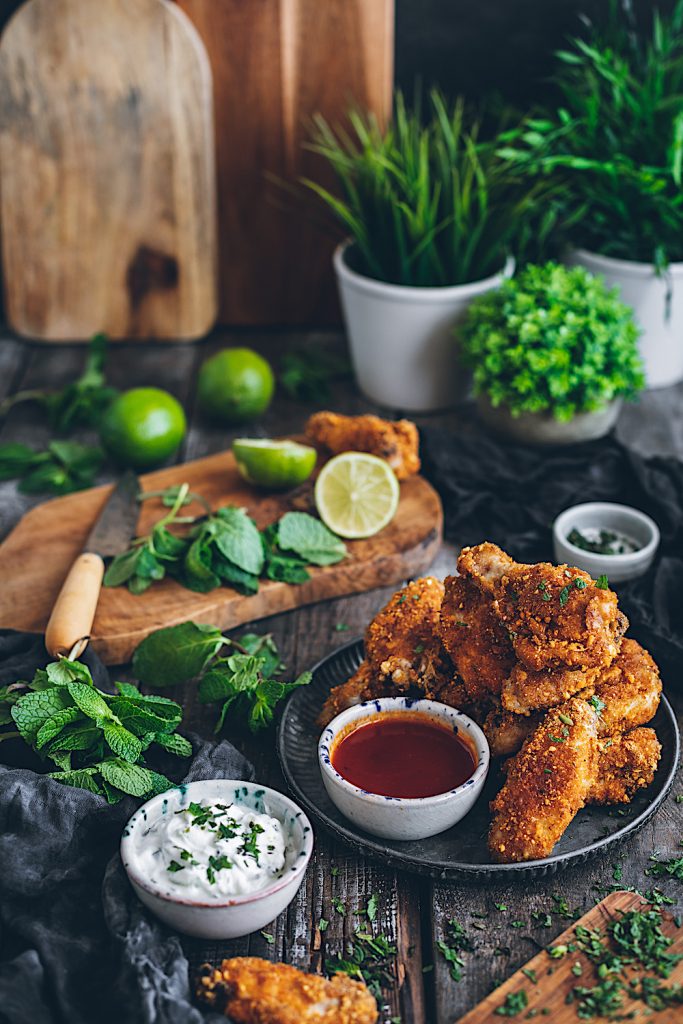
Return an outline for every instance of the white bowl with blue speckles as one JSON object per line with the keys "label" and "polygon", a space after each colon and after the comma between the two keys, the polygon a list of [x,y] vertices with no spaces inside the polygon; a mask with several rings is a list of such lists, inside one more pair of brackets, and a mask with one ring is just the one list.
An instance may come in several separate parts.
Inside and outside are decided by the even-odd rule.
{"label": "white bowl with blue speckles", "polygon": [[[318,744],[318,758],[324,786],[330,798],[341,813],[356,825],[373,835],[394,840],[416,840],[426,838],[447,830],[464,818],[481,794],[489,768],[490,754],[486,738],[479,726],[468,716],[450,706],[434,701],[404,697],[382,697],[353,706],[336,716],[323,731]],[[336,742],[348,733],[350,726],[356,728],[366,720],[370,721],[382,711],[419,713],[447,724],[459,733],[469,744],[476,762],[474,773],[461,785],[450,791],[426,797],[390,797],[366,791],[350,782],[337,772],[332,763],[332,755]]]}
{"label": "white bowl with blue speckles", "polygon": [[[132,886],[140,900],[163,922],[176,931],[207,939],[226,939],[240,937],[259,930],[274,920],[293,900],[301,884],[313,850],[313,833],[309,820],[297,804],[282,793],[259,784],[238,780],[214,779],[198,781],[173,788],[147,801],[130,818],[123,832],[120,848],[122,861]],[[268,814],[281,821],[286,839],[284,866],[281,873],[269,885],[252,893],[203,902],[185,898],[151,881],[141,869],[141,851],[151,827],[161,816],[172,813],[201,800],[212,802],[238,803],[256,812]]]}

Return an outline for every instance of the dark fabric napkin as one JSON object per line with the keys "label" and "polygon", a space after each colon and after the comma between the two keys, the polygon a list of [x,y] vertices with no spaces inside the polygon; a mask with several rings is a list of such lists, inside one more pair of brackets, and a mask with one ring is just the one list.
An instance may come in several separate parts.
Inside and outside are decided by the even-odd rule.
{"label": "dark fabric napkin", "polygon": [[[155,920],[137,899],[130,887],[117,850],[123,826],[140,801],[129,798],[110,806],[95,794],[61,785],[29,769],[0,766],[0,1019],[3,1024],[192,1024],[226,1018],[202,1013],[192,1004],[188,964],[177,936]],[[226,741],[217,744],[191,737],[195,753],[183,782],[220,777],[253,780],[253,766]],[[35,669],[47,663],[42,637],[0,630],[0,685],[32,677]],[[91,650],[84,657],[98,687],[109,689],[107,670]]]}
{"label": "dark fabric napkin", "polygon": [[668,685],[680,687],[683,670],[683,462],[673,458],[643,458],[612,437],[563,449],[541,450],[503,443],[477,429],[456,434],[432,426],[421,430],[423,472],[440,493],[444,506],[446,535],[459,545],[474,544],[487,540],[497,543],[519,561],[553,560],[552,523],[557,515],[571,505],[592,501],[609,501],[631,505],[649,514],[659,526],[662,540],[654,565],[643,578],[614,586],[631,624],[629,634],[646,646],[657,660]]}

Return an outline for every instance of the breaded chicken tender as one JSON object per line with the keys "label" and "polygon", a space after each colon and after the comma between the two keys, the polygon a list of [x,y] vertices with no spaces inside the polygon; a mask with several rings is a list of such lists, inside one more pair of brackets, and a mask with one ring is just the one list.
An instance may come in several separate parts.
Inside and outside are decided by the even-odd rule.
{"label": "breaded chicken tender", "polygon": [[283,963],[275,963],[254,957],[237,957],[223,961],[219,969],[206,964],[201,968],[196,994],[199,1000],[239,1024],[375,1024],[378,1013],[376,1001],[363,982],[353,980],[343,973],[335,974],[331,980],[303,972]]}
{"label": "breaded chicken tender", "polygon": [[593,687],[585,693],[587,697],[596,696],[604,706],[600,709],[598,730],[600,736],[608,736],[630,730],[647,723],[654,717],[660,702],[662,686],[658,668],[650,654],[631,638],[624,638],[618,655],[610,667],[603,672]]}
{"label": "breaded chicken tender", "polygon": [[515,714],[498,707],[489,713],[483,723],[482,728],[489,744],[491,757],[502,758],[510,757],[518,753],[526,740],[534,731],[542,719],[542,713],[526,716]]}
{"label": "breaded chicken tender", "polygon": [[518,564],[509,555],[496,545],[490,542],[484,542],[476,546],[463,548],[458,559],[457,565],[458,571],[461,575],[469,578],[484,592],[496,597],[499,585],[504,575]]}
{"label": "breaded chicken tender", "polygon": [[653,729],[639,727],[624,734],[599,741],[598,768],[597,777],[591,788],[587,803],[609,805],[630,802],[637,791],[647,786],[652,782],[661,754],[662,748]]}
{"label": "breaded chicken tender", "polygon": [[346,451],[358,451],[373,454],[388,462],[399,480],[404,480],[420,471],[419,436],[415,424],[407,420],[387,421],[373,415],[351,417],[323,410],[311,416],[306,425],[306,435],[310,440],[336,454]]}
{"label": "breaded chicken tender", "polygon": [[596,778],[598,761],[597,714],[586,700],[574,698],[550,710],[510,764],[505,784],[491,804],[493,818],[488,841],[491,856],[495,862],[518,862],[548,857],[579,810],[584,806]]}
{"label": "breaded chicken tender", "polygon": [[450,576],[445,581],[445,592],[440,614],[439,631],[442,642],[465,685],[469,698],[476,701],[489,699],[500,694],[503,683],[513,669],[514,657],[510,641],[505,630],[495,612],[492,598],[480,590],[473,581],[463,576]]}
{"label": "breaded chicken tender", "polygon": [[367,627],[365,637],[365,660],[349,680],[331,690],[317,721],[322,727],[347,707],[375,697],[398,695],[414,687],[424,692],[435,692],[454,680],[455,673],[438,635],[439,614],[444,591],[443,583],[433,577],[424,577],[411,582],[392,596]]}
{"label": "breaded chicken tender", "polygon": [[602,670],[598,668],[584,669],[559,668],[540,671],[531,671],[518,662],[513,668],[508,678],[504,681],[501,692],[501,700],[504,708],[517,715],[529,715],[535,712],[555,706],[591,686],[599,677]]}

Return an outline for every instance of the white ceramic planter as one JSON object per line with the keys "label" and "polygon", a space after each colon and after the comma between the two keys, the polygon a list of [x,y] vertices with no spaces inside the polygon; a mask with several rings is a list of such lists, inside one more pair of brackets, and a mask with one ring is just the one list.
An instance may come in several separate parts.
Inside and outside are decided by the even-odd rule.
{"label": "white ceramic planter", "polygon": [[619,287],[623,302],[632,308],[637,322],[643,331],[638,345],[644,361],[648,388],[655,388],[673,385],[683,380],[683,263],[672,263],[666,271],[658,276],[652,264],[617,259],[578,249],[570,253],[567,262],[571,265],[577,265],[603,277],[608,287]]}
{"label": "white ceramic planter", "polygon": [[514,270],[514,261],[510,258],[501,272],[486,279],[469,284],[432,288],[422,288],[389,284],[366,277],[352,270],[344,259],[349,242],[338,247],[334,255],[334,263],[354,369],[359,387],[372,400],[383,406],[413,412],[428,412],[447,408],[466,396],[470,376],[459,364],[457,340],[453,332],[474,297],[497,288]]}
{"label": "white ceramic planter", "polygon": [[517,417],[513,417],[506,405],[494,407],[483,395],[477,398],[477,411],[482,421],[496,433],[507,439],[530,445],[569,445],[597,439],[609,432],[617,421],[622,403],[618,398],[597,411],[576,414],[573,419],[567,422],[557,420],[551,413],[522,413]]}

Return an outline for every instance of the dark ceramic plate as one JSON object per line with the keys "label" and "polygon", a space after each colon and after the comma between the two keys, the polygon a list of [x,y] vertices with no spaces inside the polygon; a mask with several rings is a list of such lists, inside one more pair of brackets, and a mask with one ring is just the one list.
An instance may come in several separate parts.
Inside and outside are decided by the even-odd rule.
{"label": "dark ceramic plate", "polygon": [[285,776],[296,800],[324,827],[361,852],[402,869],[441,878],[462,878],[468,876],[479,881],[494,877],[541,876],[555,873],[566,866],[580,863],[617,844],[643,827],[664,800],[674,780],[679,758],[680,737],[677,723],[670,704],[664,697],[652,723],[663,748],[662,757],[653,783],[637,795],[621,817],[613,808],[587,807],[578,814],[549,858],[518,864],[496,865],[489,860],[486,839],[490,819],[487,805],[503,783],[495,767],[490,773],[482,796],[467,817],[452,829],[425,840],[402,842],[380,839],[362,831],[341,815],[326,793],[318,766],[317,747],[320,731],[316,719],[331,688],[345,681],[357,668],[363,656],[363,641],[358,639],[333,652],[315,667],[311,683],[294,691],[286,704],[278,731],[278,752]]}

